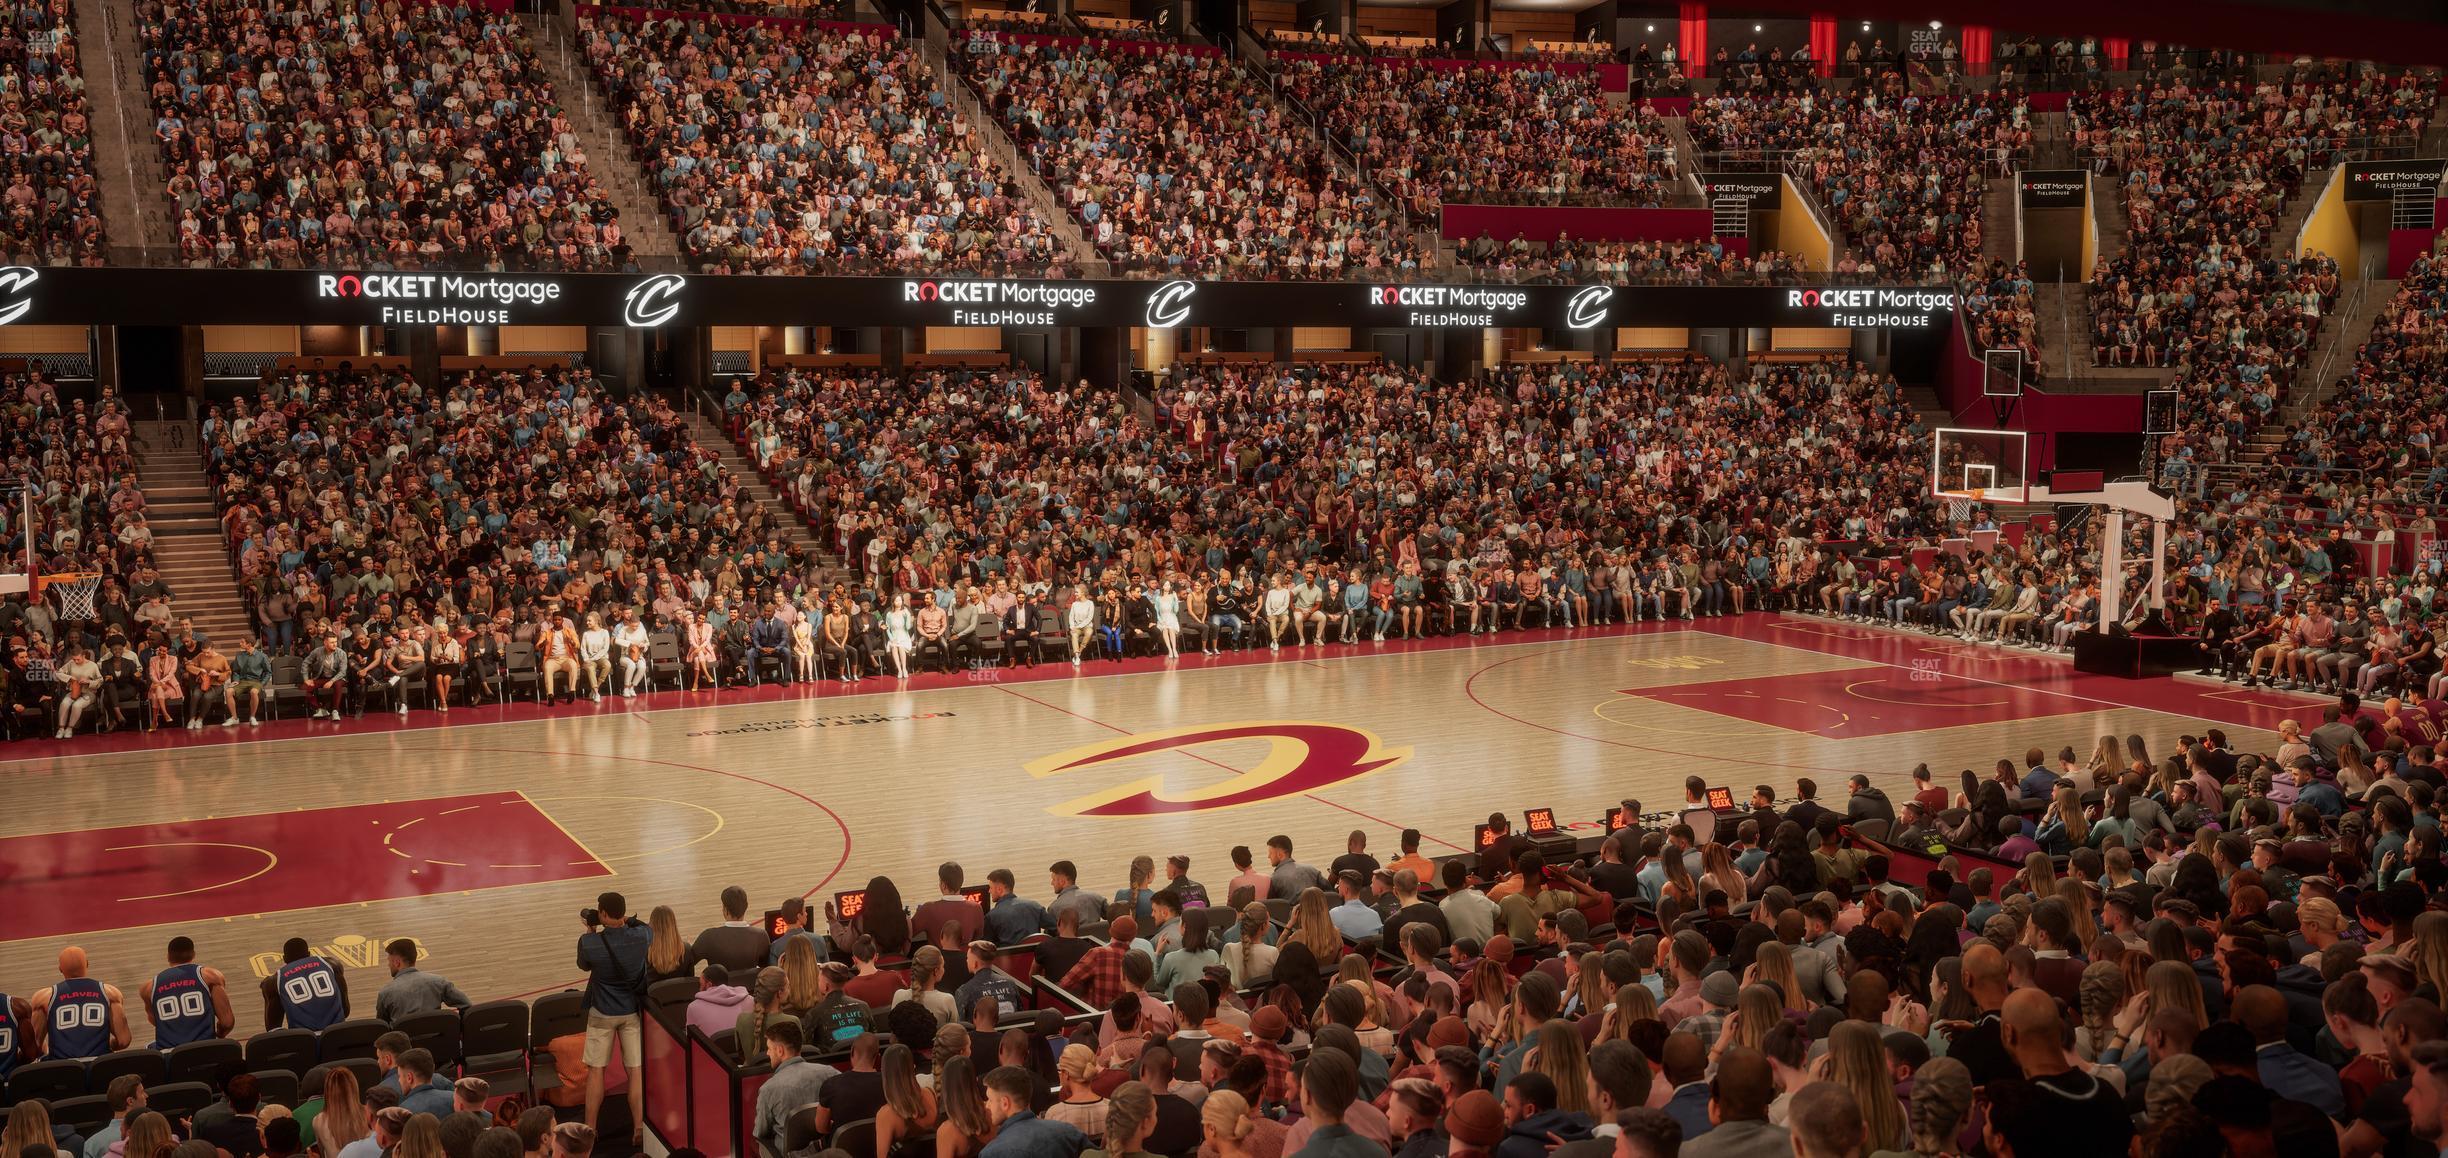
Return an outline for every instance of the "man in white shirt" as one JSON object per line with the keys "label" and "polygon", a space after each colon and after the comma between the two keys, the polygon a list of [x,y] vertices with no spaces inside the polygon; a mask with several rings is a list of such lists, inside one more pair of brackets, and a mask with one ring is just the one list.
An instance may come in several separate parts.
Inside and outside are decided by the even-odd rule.
{"label": "man in white shirt", "polygon": [[102,674],[100,668],[82,647],[69,649],[67,660],[56,669],[55,678],[59,683],[58,738],[66,739],[73,737],[83,717],[95,704],[102,685]]}
{"label": "man in white shirt", "polygon": [[1288,575],[1279,575],[1276,582],[1263,596],[1261,611],[1268,630],[1271,651],[1280,650],[1280,637],[1291,624],[1291,611],[1293,594]]}

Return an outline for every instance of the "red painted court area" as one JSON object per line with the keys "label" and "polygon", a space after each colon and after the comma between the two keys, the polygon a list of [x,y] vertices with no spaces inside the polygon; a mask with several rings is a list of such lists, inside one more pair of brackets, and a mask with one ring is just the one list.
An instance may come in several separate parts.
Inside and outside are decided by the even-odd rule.
{"label": "red painted court area", "polygon": [[1876,666],[1781,675],[1766,679],[1731,680],[1624,690],[1624,694],[1830,739],[1866,737],[1978,724],[2001,723],[2095,710],[2097,705],[2018,686],[1981,682],[1946,671],[1941,663],[1919,668]]}
{"label": "red painted court area", "polygon": [[25,939],[610,875],[612,871],[521,793],[513,791],[0,838],[0,881],[6,881],[10,919],[0,926],[0,940]]}

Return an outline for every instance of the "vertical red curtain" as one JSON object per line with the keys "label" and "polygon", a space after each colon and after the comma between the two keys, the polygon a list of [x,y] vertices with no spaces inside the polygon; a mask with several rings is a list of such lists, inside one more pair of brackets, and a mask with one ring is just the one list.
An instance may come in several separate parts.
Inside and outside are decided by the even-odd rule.
{"label": "vertical red curtain", "polygon": [[2110,71],[2123,71],[2127,69],[2131,46],[2130,41],[2124,38],[2105,38],[2102,43],[2108,62],[2107,66]]}
{"label": "vertical red curtain", "polygon": [[1809,49],[1817,74],[1824,77],[1833,76],[1838,53],[1837,17],[1833,14],[1815,13],[1810,16]]}
{"label": "vertical red curtain", "polygon": [[1705,3],[1684,2],[1680,6],[1679,38],[1678,51],[1684,66],[1684,76],[1695,78],[1704,76],[1709,62],[1708,56],[1707,7]]}
{"label": "vertical red curtain", "polygon": [[1993,55],[1993,29],[1984,26],[1966,25],[1961,31],[1962,68],[1967,75],[1985,75],[1990,72]]}

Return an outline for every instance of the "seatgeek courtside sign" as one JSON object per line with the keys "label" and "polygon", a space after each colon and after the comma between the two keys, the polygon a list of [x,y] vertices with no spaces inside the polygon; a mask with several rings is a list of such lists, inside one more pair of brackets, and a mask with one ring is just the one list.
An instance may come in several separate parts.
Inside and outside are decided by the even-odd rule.
{"label": "seatgeek courtside sign", "polygon": [[0,324],[255,325],[553,325],[644,328],[733,325],[1241,328],[1309,326],[1391,329],[1516,327],[1586,332],[1611,326],[1937,328],[1956,305],[1947,290],[1903,287],[1645,286],[995,278],[758,276],[401,271],[300,271],[0,266]]}

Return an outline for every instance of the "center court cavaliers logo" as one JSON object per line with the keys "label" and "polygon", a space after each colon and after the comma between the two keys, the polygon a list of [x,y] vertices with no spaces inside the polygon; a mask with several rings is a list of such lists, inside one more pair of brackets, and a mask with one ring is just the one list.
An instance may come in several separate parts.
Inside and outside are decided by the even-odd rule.
{"label": "center court cavaliers logo", "polygon": [[659,274],[641,281],[629,290],[623,302],[623,324],[635,328],[657,328],[675,317],[680,307],[679,295],[686,285],[685,277],[675,274]]}
{"label": "center court cavaliers logo", "polygon": [[1271,747],[1257,764],[1245,771],[1216,762],[1217,766],[1234,774],[1217,782],[1177,793],[1168,791],[1163,770],[1048,808],[1057,816],[1138,817],[1223,809],[1295,796],[1357,779],[1408,760],[1411,747],[1389,748],[1371,733],[1338,724],[1304,721],[1251,721],[1188,727],[1121,737],[1077,748],[1032,762],[1024,770],[1038,779],[1141,757],[1175,754],[1210,760],[1191,751],[1202,745],[1240,740],[1266,740]]}
{"label": "center court cavaliers logo", "polygon": [[1604,323],[1608,315],[1608,306],[1615,290],[1608,286],[1589,286],[1576,291],[1567,302],[1566,321],[1568,328],[1576,330],[1594,329]]}
{"label": "center court cavaliers logo", "polygon": [[1174,328],[1187,320],[1190,311],[1189,300],[1197,289],[1196,283],[1186,280],[1175,280],[1163,284],[1148,296],[1145,311],[1145,324],[1153,328]]}

